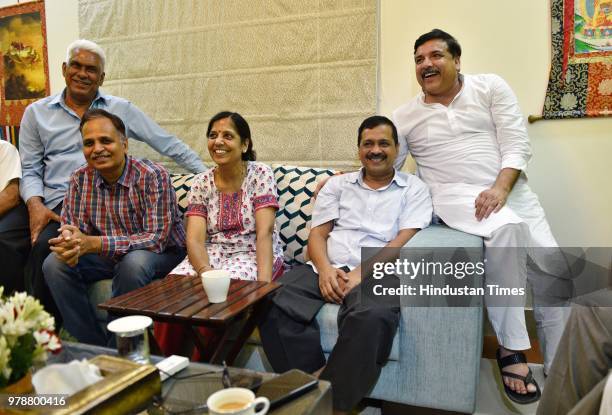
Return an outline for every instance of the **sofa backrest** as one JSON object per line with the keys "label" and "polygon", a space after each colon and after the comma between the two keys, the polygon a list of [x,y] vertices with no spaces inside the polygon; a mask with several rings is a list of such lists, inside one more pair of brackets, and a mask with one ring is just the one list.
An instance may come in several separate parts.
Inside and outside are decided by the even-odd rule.
{"label": "sofa backrest", "polygon": [[[312,196],[319,180],[333,175],[335,171],[328,169],[280,165],[272,165],[277,184],[279,199],[279,209],[276,215],[276,223],[280,236],[284,252],[285,262],[291,265],[305,263],[305,249],[307,242],[313,205]],[[184,214],[188,205],[187,196],[195,175],[191,174],[172,174],[172,182],[175,190],[180,211]]]}
{"label": "sofa backrest", "polygon": [[279,209],[276,215],[276,221],[283,247],[285,260],[289,264],[305,264],[305,249],[310,228],[310,223],[313,206],[312,196],[316,188],[317,183],[322,179],[333,175],[335,171],[327,169],[279,165],[274,165],[273,168],[279,195]]}

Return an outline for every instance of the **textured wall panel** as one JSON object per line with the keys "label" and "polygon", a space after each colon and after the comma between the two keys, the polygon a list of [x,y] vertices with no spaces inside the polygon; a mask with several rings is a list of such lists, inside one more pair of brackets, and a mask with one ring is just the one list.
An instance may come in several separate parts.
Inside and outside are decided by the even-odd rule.
{"label": "textured wall panel", "polygon": [[[376,112],[377,36],[376,0],[79,0],[80,36],[99,42],[107,54],[105,91],[129,99],[168,130],[177,135],[208,160],[205,133],[208,119],[219,110],[239,111],[250,122],[256,151],[261,161],[343,168],[357,164],[355,138],[357,128],[362,119]],[[170,163],[140,143],[131,143],[130,151],[134,154]]]}

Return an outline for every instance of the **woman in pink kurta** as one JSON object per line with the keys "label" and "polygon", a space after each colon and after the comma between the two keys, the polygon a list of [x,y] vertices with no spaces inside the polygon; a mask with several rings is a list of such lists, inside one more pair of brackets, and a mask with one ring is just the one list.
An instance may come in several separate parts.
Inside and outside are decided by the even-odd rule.
{"label": "woman in pink kurta", "polygon": [[238,113],[222,112],[213,117],[209,123],[207,131],[208,150],[216,166],[196,176],[191,188],[187,213],[187,245],[188,257],[173,270],[173,274],[198,275],[210,269],[226,269],[234,279],[269,281],[280,275],[283,269],[282,252],[278,232],[275,225],[275,213],[278,208],[276,184],[272,169],[263,163],[256,162],[248,123]]}
{"label": "woman in pink kurta", "polygon": [[[263,163],[256,162],[248,123],[238,113],[222,112],[210,119],[207,131],[207,148],[216,166],[196,176],[191,188],[187,213],[187,257],[170,274],[198,275],[211,269],[226,269],[234,279],[270,281],[281,275],[283,271],[282,251],[274,217],[278,206],[276,185],[272,169]],[[181,349],[183,337],[181,327],[176,325],[155,323],[155,335],[165,354],[185,353]],[[201,330],[203,335],[207,335],[206,330]]]}
{"label": "woman in pink kurta", "polygon": [[[206,219],[207,238],[205,244],[211,268],[228,270],[233,278],[247,280],[257,280],[256,233],[256,212],[261,208],[272,207],[275,211],[278,207],[276,185],[272,169],[267,165],[254,161],[247,161],[246,166],[246,178],[237,192],[223,193],[217,189],[214,178],[216,166],[196,176],[192,185],[189,197],[189,205],[186,215],[189,222],[194,215]],[[272,234],[273,271],[272,276],[273,280],[283,270],[282,250],[277,229],[275,228]],[[172,274],[182,274],[197,275],[196,271],[187,258],[173,270]]]}

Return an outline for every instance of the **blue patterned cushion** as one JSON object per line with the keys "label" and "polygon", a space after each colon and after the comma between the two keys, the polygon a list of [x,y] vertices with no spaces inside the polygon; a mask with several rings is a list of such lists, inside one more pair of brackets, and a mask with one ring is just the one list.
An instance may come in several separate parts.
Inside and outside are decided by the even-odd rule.
{"label": "blue patterned cushion", "polygon": [[335,171],[327,169],[279,165],[274,165],[273,167],[278,189],[280,207],[277,213],[276,222],[284,250],[285,261],[289,264],[306,263],[304,256],[310,227],[310,222],[313,205],[312,196],[318,182],[322,179],[333,175]]}
{"label": "blue patterned cushion", "polygon": [[188,205],[188,193],[191,187],[195,174],[171,174],[172,185],[173,185],[175,191],[180,212],[184,215],[187,209]]}

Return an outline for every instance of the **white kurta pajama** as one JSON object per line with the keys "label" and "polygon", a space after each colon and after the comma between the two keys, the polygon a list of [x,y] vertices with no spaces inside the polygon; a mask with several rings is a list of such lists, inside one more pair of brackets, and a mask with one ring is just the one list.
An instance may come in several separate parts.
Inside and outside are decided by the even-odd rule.
{"label": "white kurta pajama", "polygon": [[[450,227],[483,237],[487,247],[495,232],[513,228],[504,225],[526,223],[530,229],[521,239],[520,246],[541,247],[558,247],[536,195],[530,189],[524,172],[531,155],[529,141],[523,118],[515,96],[505,81],[496,74],[464,75],[462,89],[449,105],[425,103],[423,92],[393,112],[393,116],[400,138],[400,150],[396,163],[397,168],[401,168],[409,151],[417,163],[417,175],[430,186],[434,207],[434,213]],[[513,168],[522,171],[502,210],[479,222],[475,216],[475,199],[482,191],[492,187],[502,168]],[[488,308],[493,326],[498,328],[498,339],[506,348],[519,350],[529,348],[529,341],[524,324],[524,312],[521,308]],[[539,323],[540,339],[545,345],[545,365],[551,361],[565,322],[563,310],[556,308],[541,308],[535,312]],[[530,272],[539,267],[538,280],[543,270],[552,275],[558,275],[561,266],[566,266],[564,261],[534,258],[538,266],[530,267]],[[491,283],[496,277],[487,272],[487,282]],[[539,291],[530,277],[535,292]],[[508,318],[507,313],[515,313],[514,317]],[[523,324],[518,330],[516,324]]]}

